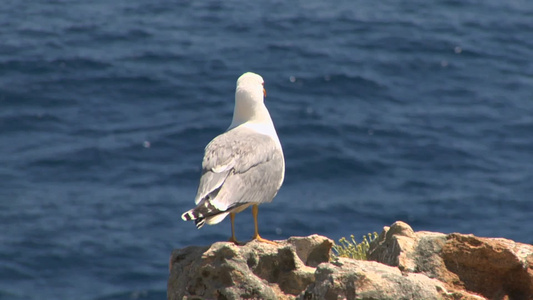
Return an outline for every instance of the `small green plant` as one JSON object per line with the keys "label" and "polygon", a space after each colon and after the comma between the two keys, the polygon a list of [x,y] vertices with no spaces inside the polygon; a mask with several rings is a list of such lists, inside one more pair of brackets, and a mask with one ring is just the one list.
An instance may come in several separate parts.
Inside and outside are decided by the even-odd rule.
{"label": "small green plant", "polygon": [[334,252],[334,256],[339,257],[345,257],[360,260],[367,260],[367,256],[371,242],[377,238],[378,234],[375,232],[373,233],[369,233],[363,237],[363,241],[360,243],[356,242],[353,235],[350,236],[351,240],[352,241],[348,241],[344,236],[339,240],[339,244],[334,244],[332,248]]}

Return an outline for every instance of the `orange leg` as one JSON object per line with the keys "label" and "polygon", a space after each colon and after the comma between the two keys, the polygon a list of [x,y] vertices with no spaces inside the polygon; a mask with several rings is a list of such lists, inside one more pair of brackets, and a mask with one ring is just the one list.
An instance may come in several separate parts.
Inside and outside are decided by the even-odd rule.
{"label": "orange leg", "polygon": [[260,242],[271,243],[269,244],[277,245],[277,243],[273,241],[268,240],[261,237],[258,232],[258,224],[257,220],[258,212],[258,205],[253,205],[252,209],[253,219],[254,217],[255,234],[254,232],[253,240],[256,240]]}
{"label": "orange leg", "polygon": [[231,225],[231,230],[232,234],[229,240],[231,242],[236,243],[234,244],[239,244],[235,236],[234,223],[235,217],[235,213],[230,213]]}

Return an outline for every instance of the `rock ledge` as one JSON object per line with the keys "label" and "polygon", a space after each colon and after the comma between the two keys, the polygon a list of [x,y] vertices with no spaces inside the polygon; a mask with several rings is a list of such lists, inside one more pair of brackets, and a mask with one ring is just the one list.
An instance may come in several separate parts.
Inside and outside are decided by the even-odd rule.
{"label": "rock ledge", "polygon": [[378,239],[371,244],[370,261],[361,261],[344,258],[330,259],[332,240],[322,236],[292,237],[275,245],[253,242],[240,246],[227,242],[219,242],[207,247],[193,246],[173,251],[170,260],[170,273],[168,283],[168,300],[185,299],[486,299],[533,299],[533,246],[499,238],[483,238],[458,233],[446,234],[430,232],[414,232],[408,224],[398,221],[383,230]]}

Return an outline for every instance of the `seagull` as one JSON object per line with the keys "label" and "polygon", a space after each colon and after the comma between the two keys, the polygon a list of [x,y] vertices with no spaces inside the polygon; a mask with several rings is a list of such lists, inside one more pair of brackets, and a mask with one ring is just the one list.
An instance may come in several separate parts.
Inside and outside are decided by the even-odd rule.
{"label": "seagull", "polygon": [[237,81],[235,96],[235,104],[232,122],[226,131],[213,139],[206,147],[202,165],[202,173],[195,201],[196,207],[182,214],[182,220],[187,221],[194,220],[197,228],[201,228],[204,224],[213,225],[219,223],[229,214],[231,221],[231,237],[229,241],[238,244],[235,234],[234,223],[235,215],[251,205],[254,222],[254,233],[253,240],[275,244],[275,242],[264,239],[259,235],[257,219],[259,204],[271,202],[276,195],[284,180],[285,166],[283,151],[272,120],[264,102],[266,95],[263,78],[258,74],[247,72],[240,76]]}

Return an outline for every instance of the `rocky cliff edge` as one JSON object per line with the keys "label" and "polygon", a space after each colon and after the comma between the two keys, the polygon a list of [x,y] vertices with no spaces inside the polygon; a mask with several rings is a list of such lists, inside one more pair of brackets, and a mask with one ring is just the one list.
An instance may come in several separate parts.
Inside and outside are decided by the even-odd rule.
{"label": "rocky cliff edge", "polygon": [[533,246],[499,238],[484,238],[458,233],[447,234],[421,231],[416,233],[404,222],[398,221],[388,227],[371,244],[368,261],[331,257],[332,240],[322,236],[292,237],[273,245],[253,241],[241,246],[228,242],[219,242],[207,247],[193,246],[173,251],[170,260],[170,273],[168,283],[168,300],[187,299],[429,299],[487,299],[510,300],[533,299]]}

